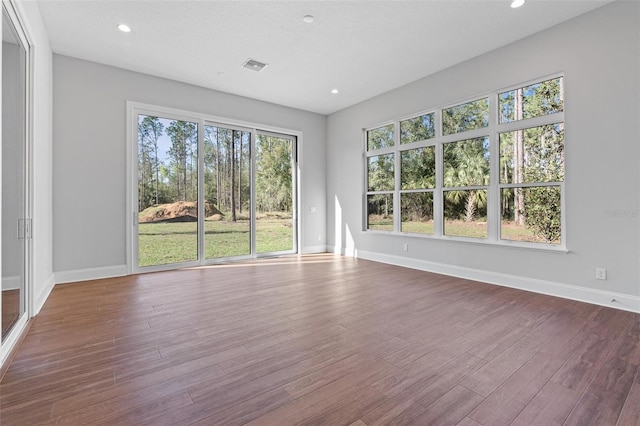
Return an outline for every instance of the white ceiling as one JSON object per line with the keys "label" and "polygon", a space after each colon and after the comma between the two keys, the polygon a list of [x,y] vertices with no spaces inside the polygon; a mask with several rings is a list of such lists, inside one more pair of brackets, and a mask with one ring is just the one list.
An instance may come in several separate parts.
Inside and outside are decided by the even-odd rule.
{"label": "white ceiling", "polygon": [[[74,1],[40,0],[39,5],[53,50],[57,53],[323,114],[328,114],[355,104],[519,39],[606,4],[611,0],[530,0],[520,9],[510,9],[510,0],[337,1],[244,1],[92,0]],[[268,63],[263,71],[257,72],[240,67],[249,58]],[[117,31],[116,24],[127,23],[133,30],[128,34]],[[310,24],[303,22],[304,15],[313,15],[316,19]],[[340,90],[339,94],[329,93],[334,87]]]}

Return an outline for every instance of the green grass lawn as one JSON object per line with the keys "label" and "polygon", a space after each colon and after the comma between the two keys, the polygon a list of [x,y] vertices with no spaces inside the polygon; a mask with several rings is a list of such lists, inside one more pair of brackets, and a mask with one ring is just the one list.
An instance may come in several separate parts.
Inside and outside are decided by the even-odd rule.
{"label": "green grass lawn", "polygon": [[[479,222],[479,221],[467,223],[457,220],[455,221],[445,221],[445,235],[478,238],[486,238],[487,234],[487,226],[485,222]],[[533,234],[533,232],[524,226],[519,226],[507,221],[503,221],[501,225],[501,238],[505,240],[529,242],[543,242]],[[409,233],[432,235],[434,230],[433,221],[406,221],[402,223],[402,232]],[[369,229],[393,231],[393,223],[389,220],[379,220],[374,222],[369,222]]]}
{"label": "green grass lawn", "polygon": [[[139,266],[146,266],[197,261],[197,226],[196,222],[166,223],[139,223]],[[250,224],[248,220],[239,220],[235,223],[224,221],[205,221],[205,254],[207,259],[250,255]],[[293,238],[291,224],[291,219],[267,218],[257,220],[256,239],[257,252],[262,253],[292,250],[293,246]]]}
{"label": "green grass lawn", "polygon": [[[445,235],[452,236],[457,236],[479,238],[486,238],[487,229],[485,222],[474,222],[466,223],[462,221],[445,221]],[[433,221],[406,221],[402,223],[402,232],[432,235],[434,231]]]}
{"label": "green grass lawn", "polygon": [[[168,223],[139,223],[139,266],[160,265],[193,261],[197,261],[197,226],[196,222]],[[248,220],[239,220],[235,223],[226,221],[205,221],[205,253],[207,259],[250,255],[250,224]],[[268,216],[257,220],[256,244],[258,253],[266,253],[293,250],[293,238],[290,218],[280,218]],[[485,238],[487,231],[486,223],[480,222],[446,221],[445,226],[445,234],[455,236]],[[525,227],[515,225],[507,222],[502,224],[502,239],[517,241],[539,242],[533,234]],[[402,224],[402,232],[433,235],[433,222],[419,222],[407,221]],[[369,223],[370,229],[393,230],[393,223],[389,221],[379,223]]]}

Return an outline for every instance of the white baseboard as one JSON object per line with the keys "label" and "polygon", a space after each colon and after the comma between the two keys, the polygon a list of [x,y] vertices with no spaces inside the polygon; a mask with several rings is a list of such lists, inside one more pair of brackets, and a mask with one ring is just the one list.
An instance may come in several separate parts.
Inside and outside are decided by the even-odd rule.
{"label": "white baseboard", "polygon": [[58,284],[107,278],[123,276],[127,275],[127,265],[118,265],[114,266],[76,270],[55,272],[55,283]]}
{"label": "white baseboard", "polygon": [[45,284],[44,288],[41,290],[39,294],[35,295],[34,302],[33,311],[33,315],[37,315],[40,311],[44,305],[54,287],[56,283],[55,278],[55,274],[52,274],[49,278]]}
{"label": "white baseboard", "polygon": [[325,245],[318,245],[316,246],[308,246],[304,247],[300,250],[300,254],[309,254],[322,253],[326,253],[327,251],[327,246]]}
{"label": "white baseboard", "polygon": [[22,315],[14,325],[7,335],[4,338],[0,347],[0,366],[4,365],[4,364],[22,335],[26,326],[28,320],[26,315]]}
{"label": "white baseboard", "polygon": [[328,252],[345,256],[350,257],[358,257],[358,251],[354,248],[347,248],[343,247],[331,246],[332,247],[328,248]]}
{"label": "white baseboard", "polygon": [[503,286],[594,304],[633,312],[640,313],[640,297],[636,296],[599,290],[542,280],[469,268],[415,259],[358,250],[354,257],[415,269]]}
{"label": "white baseboard", "polygon": [[14,276],[10,277],[2,277],[2,279],[1,290],[5,291],[6,290],[16,290],[21,288],[21,277],[19,276]]}

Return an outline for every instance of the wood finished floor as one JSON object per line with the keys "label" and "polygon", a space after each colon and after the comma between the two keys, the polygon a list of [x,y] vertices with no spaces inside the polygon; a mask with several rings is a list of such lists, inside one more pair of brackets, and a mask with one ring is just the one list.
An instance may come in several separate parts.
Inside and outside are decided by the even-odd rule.
{"label": "wood finished floor", "polygon": [[36,319],[0,386],[0,424],[5,426],[46,424],[167,425],[389,425],[640,425],[640,315],[628,312],[330,254],[265,260],[180,271],[175,271],[57,286]]}

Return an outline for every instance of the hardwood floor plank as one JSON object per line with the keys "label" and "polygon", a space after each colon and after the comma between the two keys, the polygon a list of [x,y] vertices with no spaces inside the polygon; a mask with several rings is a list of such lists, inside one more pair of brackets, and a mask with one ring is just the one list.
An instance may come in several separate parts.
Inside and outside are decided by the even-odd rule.
{"label": "hardwood floor plank", "polygon": [[607,360],[576,405],[566,421],[566,425],[581,425],[586,423],[607,425],[615,424],[622,410],[640,367],[628,363],[619,357]]}
{"label": "hardwood floor plank", "polygon": [[216,365],[207,366],[205,362],[191,362],[132,378],[128,380],[116,383],[97,392],[92,392],[77,394],[61,399],[53,404],[52,415],[59,416],[104,402],[112,404],[124,399],[128,403],[141,397],[146,398],[147,394],[162,396],[167,392],[178,392],[203,381],[215,379],[224,375],[221,369]]}
{"label": "hardwood floor plank", "polygon": [[542,323],[527,335],[522,337],[518,342],[493,359],[477,372],[462,382],[463,386],[483,396],[488,396],[500,386],[503,382],[524,365],[553,338],[564,330],[567,324],[564,318],[560,317],[551,317]]}
{"label": "hardwood floor plank", "polygon": [[322,424],[363,426],[407,424],[426,425],[457,424],[464,426],[586,424],[637,425],[640,412],[640,315],[633,313],[359,259],[323,254],[253,260],[212,266],[97,280],[56,286],[31,326],[0,384],[0,425],[100,424],[147,425],[235,424],[274,425]]}
{"label": "hardwood floor plank", "polygon": [[201,368],[220,363],[243,355],[247,353],[244,347],[240,346],[224,350],[218,351],[214,350],[210,351],[208,355],[200,356],[189,355],[182,357],[162,358],[144,362],[128,363],[121,363],[115,371],[115,376],[116,382],[122,382],[139,376],[152,375],[158,371],[169,371],[174,368],[177,371]]}
{"label": "hardwood floor plank", "polygon": [[145,416],[153,415],[151,414],[193,403],[185,389],[177,392],[168,392],[164,394],[153,394],[147,391],[129,392],[126,397],[115,398],[68,413],[60,415],[57,419],[57,423],[68,425],[76,424],[80,425],[89,424],[136,424],[145,420]]}
{"label": "hardwood floor plank", "polygon": [[412,420],[415,424],[447,426],[450,425],[455,425],[464,419],[468,413],[482,401],[483,397],[461,386],[456,387],[444,395]]}
{"label": "hardwood floor plank", "polygon": [[[281,388],[276,389],[266,392],[241,403],[230,407],[211,416],[193,423],[195,425],[207,426],[208,425],[242,425],[263,415],[279,408],[294,400],[288,392]],[[168,422],[163,424],[171,425]],[[173,425],[178,423],[172,423]]]}
{"label": "hardwood floor plank", "polygon": [[214,381],[225,385],[223,386],[209,382],[190,387],[189,392],[192,399],[196,402],[207,400],[210,408],[216,408],[221,410],[228,406],[235,405],[275,388],[280,387],[303,376],[307,373],[307,369],[298,362],[289,366],[264,374],[241,375],[238,379],[232,376],[225,376],[229,381]]}
{"label": "hardwood floor plank", "polygon": [[635,380],[629,392],[620,415],[617,422],[617,426],[640,426],[640,368],[636,375]]}
{"label": "hardwood floor plank", "polygon": [[509,425],[529,403],[565,361],[543,354],[537,354],[511,376],[497,389],[486,398],[474,411],[470,413],[468,417],[481,424],[492,425]]}
{"label": "hardwood floor plank", "polygon": [[[361,418],[368,426],[395,424],[403,424],[409,421],[423,411],[430,405],[455,387],[465,378],[474,373],[477,369],[486,364],[486,361],[469,354],[463,353],[434,372],[423,376],[417,381],[376,408]],[[381,381],[377,381],[374,387],[380,386]],[[394,375],[385,377],[386,380]],[[399,371],[397,374],[405,374]]]}
{"label": "hardwood floor plank", "polygon": [[588,335],[566,363],[554,376],[551,380],[557,383],[580,393],[584,391],[594,378],[607,356],[611,350],[615,340],[612,336],[603,337],[596,334]]}
{"label": "hardwood floor plank", "polygon": [[396,368],[385,361],[379,360],[364,366],[359,370],[331,383],[316,391],[308,394],[284,406],[258,418],[247,424],[252,426],[263,425],[294,425],[320,414],[330,407],[340,402],[370,385],[381,378],[393,372]]}
{"label": "hardwood floor plank", "polygon": [[517,416],[511,424],[514,426],[528,426],[532,425],[549,426],[553,426],[562,425],[574,407],[581,395],[577,392],[553,382],[548,382]]}
{"label": "hardwood floor plank", "polygon": [[425,377],[430,377],[440,372],[447,371],[447,364],[451,365],[453,353],[444,351],[434,351],[401,368],[398,374],[391,375],[377,382],[373,385],[381,392],[390,397],[395,396],[420,381]]}
{"label": "hardwood floor plank", "polygon": [[323,411],[299,423],[298,426],[327,425],[339,426],[342,425],[347,426],[354,423],[363,415],[379,405],[387,398],[371,386],[367,386],[358,392],[349,395],[341,401],[327,408]]}
{"label": "hardwood floor plank", "polygon": [[363,365],[372,363],[375,359],[373,355],[357,353],[348,357],[322,368],[291,382],[284,386],[285,390],[294,398],[299,398],[315,390],[319,389],[332,382],[358,369]]}
{"label": "hardwood floor plank", "polygon": [[464,419],[459,422],[456,426],[483,426],[468,417],[465,417]]}

